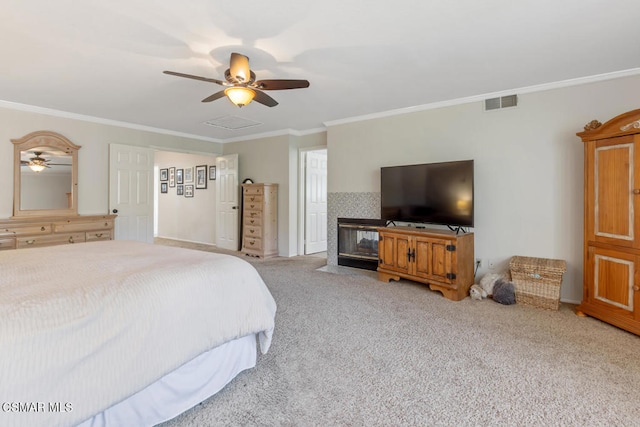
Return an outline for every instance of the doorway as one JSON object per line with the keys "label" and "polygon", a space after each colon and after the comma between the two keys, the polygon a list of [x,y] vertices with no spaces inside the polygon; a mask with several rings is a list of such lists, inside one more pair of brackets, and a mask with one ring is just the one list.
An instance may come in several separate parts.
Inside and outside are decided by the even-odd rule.
{"label": "doorway", "polygon": [[327,149],[323,147],[300,149],[300,177],[299,181],[300,197],[300,219],[298,253],[306,255],[327,251]]}
{"label": "doorway", "polygon": [[[230,231],[224,229],[218,230],[218,208],[226,208],[226,198],[217,201],[220,192],[217,184],[228,181],[222,175],[227,169],[218,164],[223,157],[216,154],[191,151],[179,151],[170,149],[156,150],[155,161],[155,201],[156,228],[155,237],[215,246],[219,237],[234,236],[238,228],[233,221],[229,221]],[[225,186],[225,190],[236,193]],[[239,237],[235,237],[236,243]]]}
{"label": "doorway", "polygon": [[214,179],[216,179],[216,243],[217,247],[235,251],[239,251],[239,227],[240,211],[238,173],[239,173],[238,154],[232,154],[230,155],[220,156],[216,158],[216,167]]}
{"label": "doorway", "polygon": [[109,144],[109,211],[117,215],[115,222],[115,240],[136,240],[151,243],[153,242],[154,218],[153,179],[154,163],[154,150],[149,148],[116,144]]}

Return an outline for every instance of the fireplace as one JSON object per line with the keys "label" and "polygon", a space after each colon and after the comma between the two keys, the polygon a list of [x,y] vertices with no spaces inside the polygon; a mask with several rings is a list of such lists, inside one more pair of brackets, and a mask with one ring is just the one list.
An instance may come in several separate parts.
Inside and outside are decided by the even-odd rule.
{"label": "fireplace", "polygon": [[353,267],[371,270],[376,270],[378,265],[378,235],[377,228],[385,226],[386,220],[374,219],[338,218],[338,265]]}

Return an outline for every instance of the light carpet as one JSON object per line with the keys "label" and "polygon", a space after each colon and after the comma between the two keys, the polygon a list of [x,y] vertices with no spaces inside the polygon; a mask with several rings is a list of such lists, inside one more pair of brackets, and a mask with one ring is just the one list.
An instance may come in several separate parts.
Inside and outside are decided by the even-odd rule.
{"label": "light carpet", "polygon": [[[573,306],[562,304],[558,312],[520,305],[504,306],[490,300],[453,302],[419,284],[407,281],[383,283],[367,275],[332,273],[318,270],[326,261],[318,257],[279,258],[264,260],[246,257],[261,274],[278,304],[275,334],[269,353],[259,357],[256,368],[243,372],[215,396],[167,423],[162,427],[203,426],[525,426],[639,426],[638,399],[640,395],[640,338],[596,319],[576,317]],[[206,245],[198,249],[216,251]],[[163,240],[164,244],[182,244]]]}

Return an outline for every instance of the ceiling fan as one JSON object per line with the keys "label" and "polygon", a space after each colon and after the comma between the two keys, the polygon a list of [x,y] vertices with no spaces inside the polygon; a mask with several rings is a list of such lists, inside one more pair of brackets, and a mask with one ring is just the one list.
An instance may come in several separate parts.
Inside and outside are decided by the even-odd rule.
{"label": "ceiling fan", "polygon": [[71,166],[70,164],[60,163],[51,163],[51,159],[46,159],[42,157],[43,152],[39,151],[35,151],[32,153],[36,156],[30,158],[29,160],[21,160],[21,166],[27,166],[31,169],[36,172],[40,172],[46,168],[50,168],[52,166]]}
{"label": "ceiling fan", "polygon": [[305,80],[281,79],[256,80],[256,75],[249,67],[249,57],[238,53],[232,53],[230,59],[230,68],[225,71],[225,81],[170,71],[164,71],[165,74],[194,79],[214,83],[223,86],[228,86],[224,90],[217,92],[202,100],[202,102],[210,102],[225,96],[234,104],[239,107],[247,105],[253,100],[269,107],[274,107],[279,103],[262,91],[271,90],[280,90],[304,88],[309,87],[309,81]]}

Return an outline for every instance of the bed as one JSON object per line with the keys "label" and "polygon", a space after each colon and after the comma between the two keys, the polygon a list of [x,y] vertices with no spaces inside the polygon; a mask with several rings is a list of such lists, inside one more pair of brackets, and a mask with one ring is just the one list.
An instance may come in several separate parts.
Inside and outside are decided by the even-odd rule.
{"label": "bed", "polygon": [[139,242],[114,240],[53,247],[0,251],[0,426],[150,426],[170,419],[219,391],[240,372],[256,365],[258,343],[262,353],[267,353],[272,338],[276,308],[274,299],[254,267],[238,257]]}

